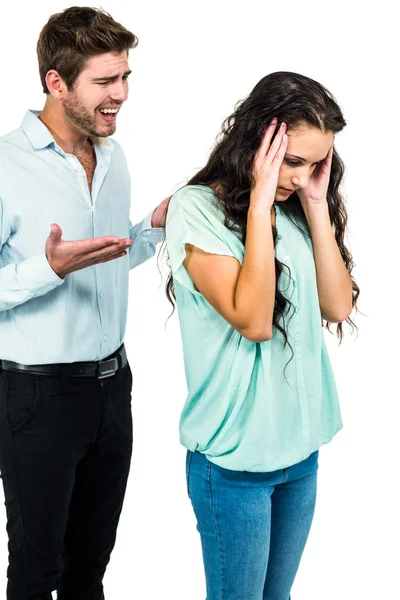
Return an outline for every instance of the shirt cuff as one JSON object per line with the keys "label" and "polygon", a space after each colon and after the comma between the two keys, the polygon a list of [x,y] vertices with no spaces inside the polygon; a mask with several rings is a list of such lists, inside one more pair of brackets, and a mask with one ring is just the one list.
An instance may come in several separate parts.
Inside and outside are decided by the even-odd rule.
{"label": "shirt cuff", "polygon": [[165,228],[153,228],[151,224],[152,216],[154,212],[154,208],[151,212],[146,215],[142,222],[142,227],[140,233],[145,239],[155,244],[159,243],[159,242],[163,241],[165,233]]}
{"label": "shirt cuff", "polygon": [[59,277],[50,266],[45,254],[39,254],[24,261],[18,265],[17,270],[19,280],[24,283],[24,287],[30,290],[33,296],[40,296],[63,284],[64,280]]}

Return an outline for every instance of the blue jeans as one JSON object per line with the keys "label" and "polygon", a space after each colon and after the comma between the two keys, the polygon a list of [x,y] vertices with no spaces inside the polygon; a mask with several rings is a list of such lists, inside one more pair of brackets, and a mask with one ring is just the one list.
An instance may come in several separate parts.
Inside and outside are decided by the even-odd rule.
{"label": "blue jeans", "polygon": [[197,528],[201,536],[207,591],[207,600],[290,600],[290,593],[306,542],[313,517],[315,507],[318,460],[318,452],[314,452],[305,460],[291,467],[267,473],[258,473],[228,470],[212,463],[201,453],[188,451],[186,465],[188,492],[197,520]]}

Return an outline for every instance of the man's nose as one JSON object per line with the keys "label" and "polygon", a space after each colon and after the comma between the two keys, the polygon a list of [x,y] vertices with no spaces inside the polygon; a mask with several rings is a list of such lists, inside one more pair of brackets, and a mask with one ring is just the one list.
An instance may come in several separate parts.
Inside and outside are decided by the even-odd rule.
{"label": "man's nose", "polygon": [[119,83],[114,85],[112,90],[111,93],[111,98],[114,100],[118,102],[125,102],[128,96],[128,87],[126,83],[121,82]]}

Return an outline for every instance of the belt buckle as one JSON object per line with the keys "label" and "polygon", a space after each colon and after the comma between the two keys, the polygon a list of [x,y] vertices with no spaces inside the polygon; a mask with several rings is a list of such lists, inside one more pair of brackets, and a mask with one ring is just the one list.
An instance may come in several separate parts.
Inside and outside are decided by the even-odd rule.
{"label": "belt buckle", "polygon": [[97,374],[97,379],[103,379],[114,375],[118,369],[118,361],[116,357],[105,361],[100,361],[98,365]]}

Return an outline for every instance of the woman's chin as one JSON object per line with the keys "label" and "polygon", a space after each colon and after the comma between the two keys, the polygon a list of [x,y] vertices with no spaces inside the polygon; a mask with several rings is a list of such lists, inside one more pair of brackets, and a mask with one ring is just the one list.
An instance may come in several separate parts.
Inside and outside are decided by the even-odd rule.
{"label": "woman's chin", "polygon": [[275,198],[275,201],[282,202],[286,201],[287,200],[291,197],[294,192],[286,192],[279,190],[277,190]]}

